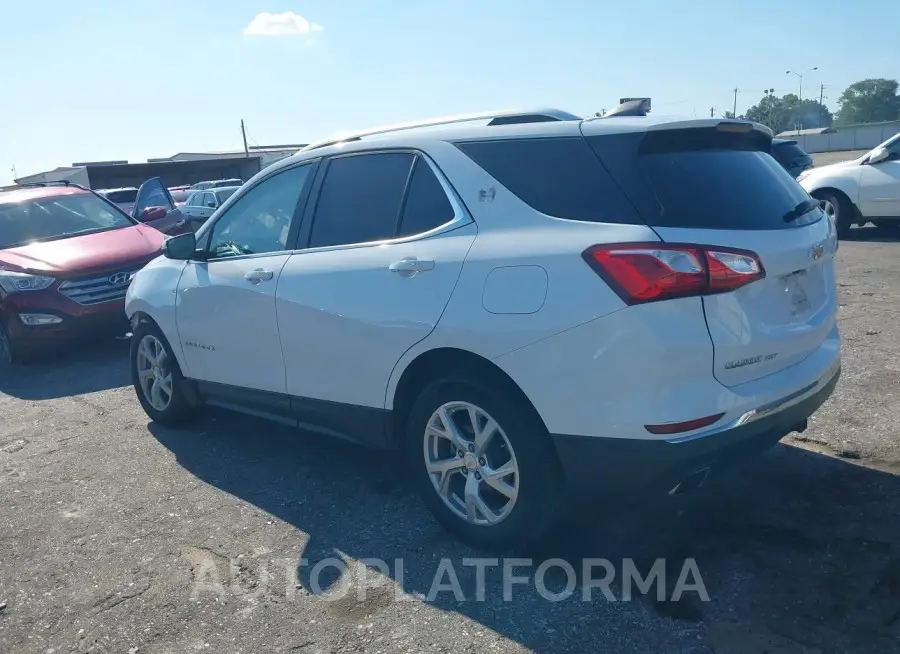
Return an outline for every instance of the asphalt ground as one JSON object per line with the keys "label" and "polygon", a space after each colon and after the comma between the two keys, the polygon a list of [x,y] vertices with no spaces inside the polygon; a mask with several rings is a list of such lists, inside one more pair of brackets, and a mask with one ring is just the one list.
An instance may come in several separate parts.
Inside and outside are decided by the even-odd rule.
{"label": "asphalt ground", "polygon": [[861,150],[857,151],[844,151],[834,152],[812,153],[813,162],[816,167],[844,161],[854,160],[866,154],[869,150]]}
{"label": "asphalt ground", "polygon": [[[402,466],[388,457],[246,417],[214,412],[190,429],[170,430],[148,423],[129,386],[126,342],[102,343],[3,374],[0,388],[0,652],[542,652],[695,652],[699,653],[900,652],[900,276],[900,241],[870,228],[853,229],[838,254],[844,373],[834,396],[813,418],[808,429],[692,497],[598,504],[591,519],[562,526],[545,544],[521,551],[482,553],[461,545],[439,528],[407,485]],[[585,559],[605,559],[613,573],[608,596],[585,581],[604,577],[605,567],[584,571]],[[666,571],[646,594],[632,583],[628,565],[646,578],[661,559]],[[490,556],[483,581],[472,558]],[[566,597],[567,563],[574,575],[573,593]],[[512,573],[526,580],[513,585]]]}

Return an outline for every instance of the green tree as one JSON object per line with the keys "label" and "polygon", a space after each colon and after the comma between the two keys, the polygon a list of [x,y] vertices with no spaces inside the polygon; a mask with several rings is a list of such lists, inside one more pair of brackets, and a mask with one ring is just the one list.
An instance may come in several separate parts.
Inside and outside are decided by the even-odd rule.
{"label": "green tree", "polygon": [[898,81],[882,78],[861,80],[852,84],[845,90],[837,101],[840,108],[837,118],[837,123],[842,125],[887,121],[900,119],[900,96],[898,96]]}
{"label": "green tree", "polygon": [[815,100],[805,100],[801,102],[796,94],[787,94],[781,97],[768,92],[759,102],[748,109],[745,115],[747,119],[769,126],[776,133],[797,129],[806,129],[832,126],[834,117],[827,107]]}

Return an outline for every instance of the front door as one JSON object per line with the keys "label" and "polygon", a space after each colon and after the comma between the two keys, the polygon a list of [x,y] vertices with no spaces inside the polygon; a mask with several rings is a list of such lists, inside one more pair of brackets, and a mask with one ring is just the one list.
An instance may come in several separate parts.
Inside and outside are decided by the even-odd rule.
{"label": "front door", "polygon": [[309,233],[300,239],[310,249],[292,255],[283,269],[278,291],[278,318],[285,361],[287,390],[296,403],[300,419],[328,427],[361,440],[379,439],[374,423],[354,434],[367,410],[384,408],[386,388],[393,368],[405,352],[432,332],[444,311],[461,272],[463,263],[478,229],[451,197],[425,157],[404,152],[340,156],[329,161],[314,212],[307,208],[307,218],[313,217]]}
{"label": "front door", "polygon": [[309,181],[313,163],[280,171],[254,185],[211,224],[207,224],[198,234],[198,246],[206,250],[208,260],[188,263],[178,285],[177,323],[188,374],[193,379],[249,389],[283,393],[285,389],[285,371],[276,316],[275,293],[298,226],[298,211],[304,187]]}
{"label": "front door", "polygon": [[896,217],[900,218],[900,140],[893,145],[890,159],[874,164],[869,164],[862,166],[863,170],[860,179],[860,208],[863,215],[867,218]]}
{"label": "front door", "polygon": [[180,210],[176,206],[168,190],[159,177],[145,181],[139,188],[132,211],[132,216],[137,220],[166,234],[176,234],[184,231],[185,220]]}

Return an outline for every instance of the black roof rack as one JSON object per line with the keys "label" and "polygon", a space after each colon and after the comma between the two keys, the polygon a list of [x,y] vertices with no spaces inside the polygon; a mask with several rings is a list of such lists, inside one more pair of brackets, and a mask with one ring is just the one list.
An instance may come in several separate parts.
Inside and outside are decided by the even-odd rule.
{"label": "black roof rack", "polygon": [[487,125],[491,126],[543,122],[582,120],[579,116],[555,108],[548,108],[528,111],[517,110],[455,115],[410,123],[406,123],[386,126],[335,136],[328,139],[310,144],[299,151],[303,152],[351,141],[359,141],[366,137],[413,129],[446,125],[458,123],[488,120]]}
{"label": "black roof rack", "polygon": [[85,190],[88,190],[84,186],[68,180],[53,180],[53,181],[17,183],[12,185],[0,187],[0,191],[14,190],[24,188],[37,187],[60,186],[73,187]]}

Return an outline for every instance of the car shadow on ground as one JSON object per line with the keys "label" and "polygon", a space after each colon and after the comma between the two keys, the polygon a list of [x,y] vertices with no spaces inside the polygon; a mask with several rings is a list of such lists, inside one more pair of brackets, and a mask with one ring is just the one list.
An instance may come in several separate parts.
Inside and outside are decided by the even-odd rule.
{"label": "car shadow on ground", "polygon": [[[784,652],[805,651],[886,652],[896,646],[900,620],[900,477],[783,444],[705,491],[685,499],[596,506],[597,520],[562,526],[542,544],[512,552],[478,552],[456,541],[436,524],[405,482],[403,469],[391,457],[241,416],[213,413],[191,429],[172,430],[150,423],[150,431],[185,469],[203,481],[261,509],[310,536],[297,557],[299,582],[314,593],[328,593],[340,584],[340,573],[332,568],[311,580],[315,564],[338,556],[387,561],[392,568],[387,573],[407,592],[445,611],[461,614],[536,652],[613,651],[631,636],[621,632],[622,625],[677,634],[692,629],[710,651]],[[541,561],[566,560],[575,572],[575,592],[560,601],[548,601],[534,582],[515,586],[506,602],[502,565],[508,556],[532,559],[531,566],[514,570],[535,580]],[[365,602],[353,590],[340,600],[327,603],[335,618],[371,620],[394,599],[394,594],[367,592]],[[658,584],[645,594],[632,584],[633,600],[624,602],[624,559],[630,559],[645,578],[659,558],[665,560],[664,601],[659,601]],[[611,601],[596,587],[584,602],[584,559],[610,560],[615,570]],[[694,559],[710,601],[689,590],[672,603],[673,590],[689,559]],[[438,575],[441,559],[450,559],[464,598],[448,590],[433,594],[436,575],[451,589],[450,577]],[[548,592],[563,592],[569,582],[564,568],[555,565],[542,577]],[[479,585],[475,568],[463,560],[483,556],[499,558]],[[605,576],[602,567],[589,575],[595,580]],[[663,641],[653,647],[658,651],[672,649]],[[402,576],[394,562],[403,559]]]}
{"label": "car shadow on ground", "polygon": [[894,242],[900,242],[900,229],[889,229],[879,228],[872,225],[867,225],[863,227],[855,227],[850,230],[846,236],[841,238],[842,241],[869,242],[883,242],[887,243]]}
{"label": "car shadow on ground", "polygon": [[39,353],[30,363],[0,369],[0,393],[24,400],[37,401],[96,392],[131,385],[128,367],[128,340],[111,338],[99,341],[80,343],[61,349]]}

